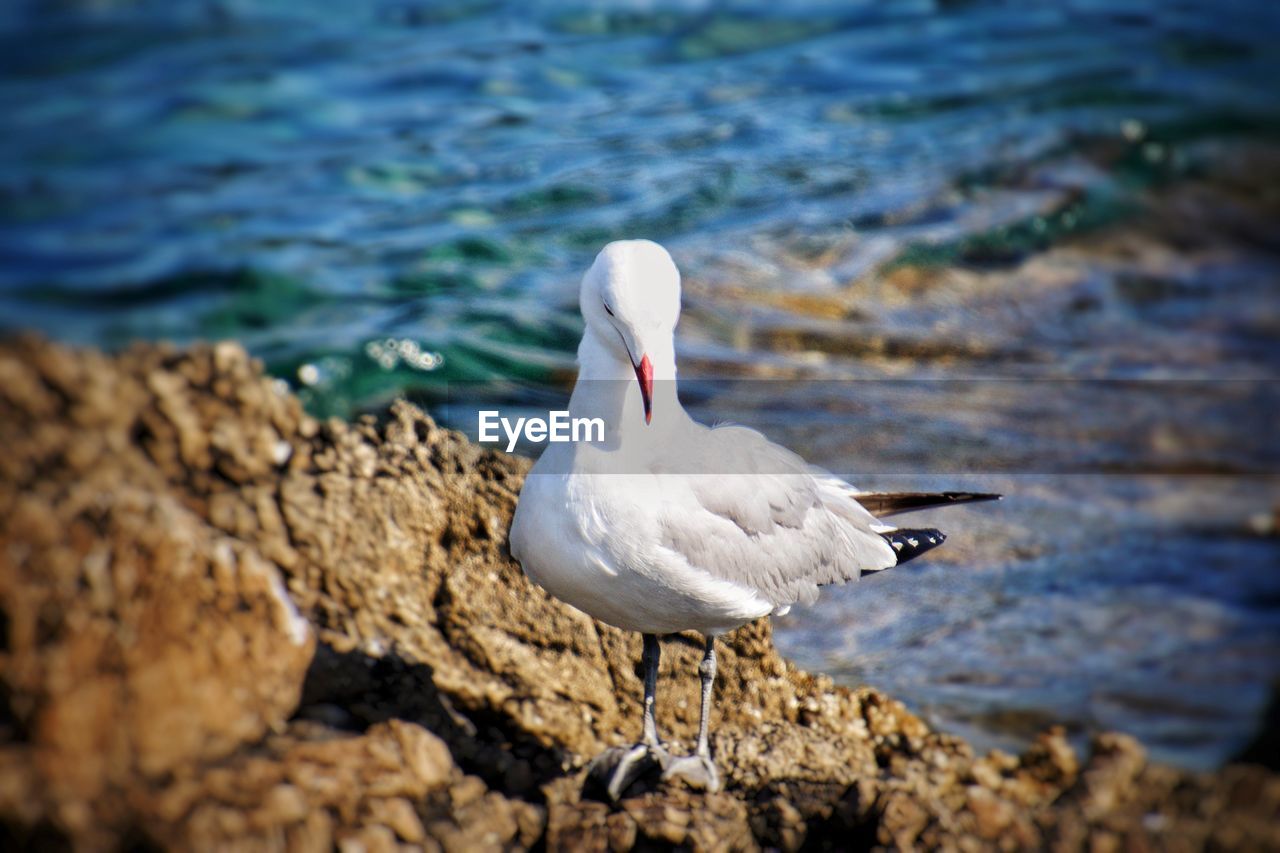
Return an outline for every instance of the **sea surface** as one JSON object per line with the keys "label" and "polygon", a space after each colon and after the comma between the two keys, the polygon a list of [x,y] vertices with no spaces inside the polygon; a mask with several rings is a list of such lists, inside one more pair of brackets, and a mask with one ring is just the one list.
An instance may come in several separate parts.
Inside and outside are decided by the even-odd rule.
{"label": "sea surface", "polygon": [[685,274],[685,315],[678,337],[685,402],[703,419],[747,423],[863,487],[1000,490],[1004,501],[911,518],[949,530],[947,545],[919,562],[825,594],[819,604],[774,621],[784,653],[845,683],[880,686],[943,728],[1012,750],[1055,721],[1080,738],[1104,728],[1133,732],[1162,760],[1211,768],[1249,740],[1280,669],[1280,444],[1280,231],[1276,229],[1280,167],[1280,4],[1213,0],[1082,2],[518,3],[85,2],[8,2],[0,12],[0,329],[37,329],[62,340],[114,348],[136,339],[240,338],[315,414],[349,416],[405,395],[471,432],[475,408],[500,402],[514,412],[560,407],[573,376],[578,278],[607,240],[645,236],[667,244]]}

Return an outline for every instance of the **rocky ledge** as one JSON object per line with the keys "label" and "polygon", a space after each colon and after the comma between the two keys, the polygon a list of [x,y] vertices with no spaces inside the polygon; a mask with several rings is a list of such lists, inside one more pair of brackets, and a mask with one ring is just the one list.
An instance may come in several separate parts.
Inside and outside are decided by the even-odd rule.
{"label": "rocky ledge", "polygon": [[[397,404],[383,420],[317,423],[233,343],[182,351],[141,344],[115,357],[23,338],[0,347],[0,846],[328,849],[626,849],[677,846],[699,849],[914,847],[1280,848],[1280,778],[1260,766],[1238,765],[1200,776],[1148,763],[1139,744],[1122,734],[1101,735],[1082,759],[1056,730],[1047,732],[1023,755],[976,755],[963,740],[931,730],[899,703],[872,689],[847,690],[790,666],[774,650],[767,621],[741,628],[723,645],[713,747],[727,787],[715,795],[645,782],[616,806],[581,797],[585,762],[605,746],[632,740],[639,729],[639,639],[592,621],[528,583],[506,553],[505,534],[526,463],[470,445],[409,405]],[[686,747],[696,724],[696,637],[667,643],[659,723]]]}

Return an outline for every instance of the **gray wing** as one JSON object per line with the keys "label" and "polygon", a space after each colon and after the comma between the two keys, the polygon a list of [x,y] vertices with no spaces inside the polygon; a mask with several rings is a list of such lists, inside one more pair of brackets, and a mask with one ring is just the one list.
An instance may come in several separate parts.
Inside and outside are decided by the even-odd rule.
{"label": "gray wing", "polygon": [[895,552],[876,530],[876,520],[843,491],[820,479],[803,460],[750,429],[730,425],[706,431],[701,474],[687,472],[676,478],[672,488],[680,491],[665,506],[660,520],[663,547],[678,554],[694,568],[754,590],[778,607],[815,601],[820,585],[857,579],[862,573],[896,565]]}

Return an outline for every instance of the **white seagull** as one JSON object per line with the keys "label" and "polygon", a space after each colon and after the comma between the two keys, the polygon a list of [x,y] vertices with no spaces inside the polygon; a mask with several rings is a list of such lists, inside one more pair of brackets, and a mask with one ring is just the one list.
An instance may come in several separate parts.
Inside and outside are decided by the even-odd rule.
{"label": "white seagull", "polygon": [[[510,550],[528,576],[557,598],[610,625],[643,634],[644,697],[642,742],[609,750],[593,762],[590,773],[615,801],[649,766],[661,767],[663,780],[678,777],[711,791],[720,787],[707,736],[715,668],[715,638],[761,616],[785,613],[793,603],[812,604],[821,585],[846,582],[902,563],[944,542],[940,531],[895,529],[879,519],[900,512],[998,497],[971,493],[866,494],[750,430],[732,425],[708,427],[691,419],[677,399],[674,332],[680,313],[680,276],[669,254],[655,242],[635,240],[610,243],[601,251],[582,281],[579,301],[586,327],[578,350],[579,374],[570,402],[570,416],[604,420],[604,441],[549,444],[523,484],[510,533]],[[701,717],[694,755],[677,757],[664,750],[656,730],[654,706],[660,651],[658,636],[691,630],[704,634]]]}

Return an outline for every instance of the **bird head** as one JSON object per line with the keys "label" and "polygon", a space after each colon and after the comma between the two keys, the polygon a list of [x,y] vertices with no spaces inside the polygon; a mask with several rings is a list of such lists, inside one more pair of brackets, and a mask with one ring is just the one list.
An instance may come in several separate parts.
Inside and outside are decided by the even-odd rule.
{"label": "bird head", "polygon": [[672,341],[680,310],[680,275],[671,257],[663,247],[647,239],[610,242],[601,251],[584,277],[580,293],[580,307],[585,322],[614,353],[619,359],[629,361],[639,384],[647,423],[652,419],[653,389],[655,361],[673,361]]}

